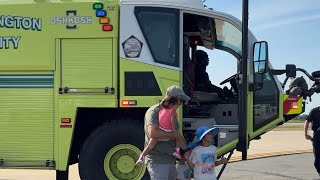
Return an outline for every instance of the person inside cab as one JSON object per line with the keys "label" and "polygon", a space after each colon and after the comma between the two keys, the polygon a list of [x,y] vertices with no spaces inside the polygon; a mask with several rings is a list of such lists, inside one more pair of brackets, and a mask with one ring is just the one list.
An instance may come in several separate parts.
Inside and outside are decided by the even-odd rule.
{"label": "person inside cab", "polygon": [[224,98],[225,97],[223,89],[212,84],[210,80],[207,71],[206,73],[206,68],[209,64],[209,59],[208,55],[205,51],[201,50],[197,50],[195,53],[195,88],[194,86],[195,91],[201,91],[205,92],[212,93],[212,92],[217,93],[220,98]]}

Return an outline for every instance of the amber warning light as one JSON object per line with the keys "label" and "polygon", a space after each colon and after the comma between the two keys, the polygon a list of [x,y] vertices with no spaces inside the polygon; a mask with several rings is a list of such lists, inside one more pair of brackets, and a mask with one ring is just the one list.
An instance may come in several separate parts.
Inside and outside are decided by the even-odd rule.
{"label": "amber warning light", "polygon": [[99,23],[102,24],[109,24],[110,23],[110,19],[107,17],[102,17],[99,19]]}
{"label": "amber warning light", "polygon": [[292,110],[293,109],[297,109],[298,107],[298,103],[296,102],[292,102],[291,105]]}
{"label": "amber warning light", "polygon": [[122,100],[122,105],[125,106],[130,106],[137,105],[137,101],[135,100]]}
{"label": "amber warning light", "polygon": [[61,118],[61,123],[71,123],[71,118]]}

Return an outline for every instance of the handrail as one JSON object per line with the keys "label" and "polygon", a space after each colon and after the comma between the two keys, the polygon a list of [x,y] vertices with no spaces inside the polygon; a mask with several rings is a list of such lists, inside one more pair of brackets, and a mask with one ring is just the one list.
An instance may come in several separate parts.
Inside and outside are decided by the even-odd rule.
{"label": "handrail", "polygon": [[301,68],[296,68],[297,71],[300,71],[304,73],[307,77],[313,81],[316,81],[316,79],[310,75],[307,71]]}
{"label": "handrail", "polygon": [[107,88],[109,87],[103,88],[70,88],[66,87],[64,88],[59,88],[59,94],[63,94],[72,93],[74,94],[79,93],[85,93],[83,94],[89,93],[100,94],[98,93],[103,94],[114,94],[114,88]]}

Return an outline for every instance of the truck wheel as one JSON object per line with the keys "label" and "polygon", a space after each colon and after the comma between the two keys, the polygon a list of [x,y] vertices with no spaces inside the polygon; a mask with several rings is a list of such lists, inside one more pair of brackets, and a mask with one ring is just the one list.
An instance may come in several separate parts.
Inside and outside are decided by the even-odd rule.
{"label": "truck wheel", "polygon": [[68,176],[69,172],[68,174],[69,170],[67,168],[67,171],[62,171],[56,170],[56,180],[68,180]]}
{"label": "truck wheel", "polygon": [[138,158],[144,143],[144,131],[142,122],[122,120],[109,122],[93,131],[91,134],[86,140],[81,149],[79,157],[79,172],[82,180],[131,180],[150,179],[145,175],[146,170],[146,166],[136,167],[135,162]]}

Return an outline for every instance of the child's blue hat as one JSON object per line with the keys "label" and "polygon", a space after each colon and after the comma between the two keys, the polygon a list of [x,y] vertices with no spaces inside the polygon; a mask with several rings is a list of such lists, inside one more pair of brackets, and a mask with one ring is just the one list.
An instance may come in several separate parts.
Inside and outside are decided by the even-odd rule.
{"label": "child's blue hat", "polygon": [[215,128],[209,128],[206,126],[202,126],[198,128],[197,127],[196,134],[196,138],[198,138],[193,141],[198,142],[200,142],[205,135],[210,132],[211,132],[213,136],[216,136],[218,132],[219,131]]}
{"label": "child's blue hat", "polygon": [[218,133],[218,129],[216,128],[209,128],[206,126],[202,126],[198,128],[197,127],[196,134],[196,139],[192,142],[188,144],[187,148],[189,149],[193,149],[197,146],[201,144],[200,143],[202,139],[207,133],[211,132],[213,136],[216,136]]}
{"label": "child's blue hat", "polygon": [[196,139],[188,145],[188,148],[193,149],[195,145],[196,146],[199,145],[199,144],[204,136],[208,133],[211,132],[213,136],[216,136],[218,132],[218,129],[214,128],[209,128],[206,126],[200,126],[202,127],[197,128],[196,133]]}

